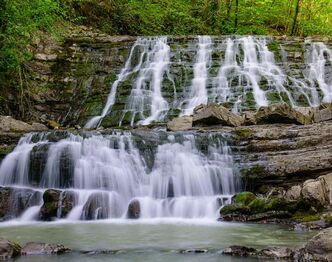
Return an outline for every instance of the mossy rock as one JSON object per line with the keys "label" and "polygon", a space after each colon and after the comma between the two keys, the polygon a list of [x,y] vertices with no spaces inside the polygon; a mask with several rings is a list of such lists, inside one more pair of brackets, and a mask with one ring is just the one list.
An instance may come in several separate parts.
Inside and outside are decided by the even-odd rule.
{"label": "mossy rock", "polygon": [[262,213],[266,211],[266,203],[265,199],[261,198],[256,198],[248,204],[248,208],[250,209],[251,213],[257,214],[258,213]]}
{"label": "mossy rock", "polygon": [[250,192],[242,192],[237,194],[232,198],[232,202],[235,204],[243,205],[246,206],[251,202],[256,199],[256,195]]}
{"label": "mossy rock", "polygon": [[250,209],[248,207],[238,204],[230,204],[232,205],[227,205],[223,207],[220,211],[220,214],[222,215],[235,214],[233,213],[242,214],[248,214],[250,213]]}

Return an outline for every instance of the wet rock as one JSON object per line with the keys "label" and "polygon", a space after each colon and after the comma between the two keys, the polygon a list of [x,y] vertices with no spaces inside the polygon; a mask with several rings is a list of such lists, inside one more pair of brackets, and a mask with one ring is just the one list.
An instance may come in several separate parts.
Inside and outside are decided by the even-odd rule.
{"label": "wet rock", "polygon": [[222,254],[226,255],[235,256],[239,256],[243,257],[254,256],[256,255],[257,250],[253,248],[249,248],[244,246],[240,246],[234,245],[227,248],[222,251]]}
{"label": "wet rock", "polygon": [[60,244],[50,244],[39,242],[29,242],[25,244],[21,251],[21,254],[24,255],[44,255],[59,254],[64,253],[70,251],[70,249]]}
{"label": "wet rock", "polygon": [[21,250],[21,246],[18,244],[5,239],[0,239],[0,260],[14,258],[20,255]]}
{"label": "wet rock", "polygon": [[306,116],[299,112],[293,109],[286,103],[275,103],[277,104],[272,104],[266,107],[261,107],[255,115],[255,117],[257,124],[285,123],[288,124],[296,124],[301,125],[310,123],[311,121],[309,116]]}
{"label": "wet rock", "polygon": [[128,208],[127,217],[130,219],[138,219],[140,217],[141,207],[140,209],[140,204],[138,200],[132,200],[129,205]]}
{"label": "wet rock", "polygon": [[305,247],[305,251],[318,259],[326,259],[326,261],[332,261],[332,228],[328,228],[320,232],[311,239],[308,242]]}
{"label": "wet rock", "polygon": [[257,256],[261,258],[272,259],[281,259],[285,260],[292,259],[294,255],[294,251],[291,249],[287,247],[270,247],[272,248],[267,248],[260,250],[257,254]]}
{"label": "wet rock", "polygon": [[109,217],[109,195],[106,193],[97,193],[90,195],[88,199],[83,208],[82,216],[81,217],[82,220],[88,220],[105,219]]}
{"label": "wet rock", "polygon": [[24,211],[30,207],[40,204],[41,198],[41,193],[30,189],[13,188],[7,187],[0,187],[0,220],[6,220],[15,218],[20,216]]}
{"label": "wet rock", "polygon": [[193,120],[193,126],[211,126],[216,125],[231,126],[235,127],[240,126],[243,124],[244,120],[242,117],[231,112],[226,108],[222,106],[217,104],[211,103],[212,104],[198,106],[194,109]]}
{"label": "wet rock", "polygon": [[252,222],[269,223],[273,222],[272,223],[276,222],[281,223],[280,219],[288,219],[292,217],[292,214],[287,211],[280,211],[272,210],[274,211],[269,211],[248,216],[246,219],[247,222]]}
{"label": "wet rock", "polygon": [[9,132],[7,131],[18,132],[29,132],[34,131],[33,127],[30,125],[22,121],[18,120],[15,119],[10,116],[0,116],[0,131],[4,131]]}
{"label": "wet rock", "polygon": [[181,117],[175,118],[168,122],[167,125],[167,130],[170,131],[183,131],[188,130],[192,128],[192,123],[193,117],[189,116],[185,116]]}
{"label": "wet rock", "polygon": [[208,253],[208,250],[206,249],[188,249],[184,250],[180,250],[179,253],[184,254],[197,254]]}
{"label": "wet rock", "polygon": [[69,191],[62,191],[53,189],[49,189],[44,192],[43,197],[43,206],[41,207],[39,216],[40,220],[47,221],[51,221],[57,218],[62,218],[67,216],[67,215],[72,209],[75,203],[75,195],[73,192]]}
{"label": "wet rock", "polygon": [[318,221],[303,222],[295,224],[294,229],[295,230],[300,231],[304,231],[319,230],[324,229],[328,227],[328,225],[325,220],[316,220]]}

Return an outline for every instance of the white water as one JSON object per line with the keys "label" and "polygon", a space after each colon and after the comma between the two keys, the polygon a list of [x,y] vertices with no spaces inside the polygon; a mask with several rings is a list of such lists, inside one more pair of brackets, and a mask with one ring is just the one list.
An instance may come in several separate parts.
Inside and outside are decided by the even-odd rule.
{"label": "white water", "polygon": [[[153,218],[206,218],[214,220],[218,217],[218,211],[223,204],[229,202],[231,196],[236,192],[235,181],[232,166],[232,158],[224,138],[212,135],[202,138],[197,138],[193,135],[169,136],[166,140],[155,147],[156,153],[148,156],[143,154],[135,144],[136,138],[129,133],[122,134],[117,133],[109,136],[93,135],[87,138],[70,134],[67,138],[51,143],[47,142],[47,135],[43,136],[38,142],[32,142],[33,135],[28,135],[22,139],[14,151],[3,160],[0,170],[0,185],[7,186],[23,187],[39,191],[44,191],[48,188],[56,188],[62,191],[60,195],[57,217],[61,217],[64,192],[73,192],[75,196],[74,207],[67,216],[67,221],[106,218],[126,218],[129,204],[134,200],[138,200],[140,205],[140,218],[144,219]],[[49,148],[44,156],[47,160],[40,181],[31,181],[28,168],[22,168],[30,165],[30,158],[33,148],[48,144]],[[41,205],[37,203],[23,213],[20,221],[28,221],[37,217]],[[209,145],[205,153],[201,152],[195,145],[199,139],[207,139]],[[65,175],[62,168],[70,162],[71,171]],[[145,161],[153,156],[153,164],[149,167]],[[38,187],[33,187],[32,184],[40,183]],[[144,144],[149,142],[142,140]]]}
{"label": "white water", "polygon": [[[136,67],[139,72],[125,106],[122,118],[123,118],[128,114],[130,114],[130,122],[133,126],[136,117],[138,116],[140,120],[140,124],[145,125],[149,124],[153,121],[162,119],[169,109],[167,101],[162,97],[162,81],[165,74],[169,76],[168,67],[170,60],[170,48],[167,44],[167,37],[161,37],[157,38],[140,39],[143,50],[141,54],[139,63]],[[122,123],[122,119],[119,124],[120,126]]]}
{"label": "white water", "polygon": [[[317,90],[317,84],[323,95],[323,102],[332,102],[332,79],[331,75],[329,80],[326,76],[327,67],[327,63],[331,66],[329,67],[330,73],[332,72],[332,51],[325,44],[321,43],[312,43],[309,50],[307,54],[307,59],[309,67],[306,77],[309,83],[311,90]],[[313,96],[315,100],[313,102],[314,105],[319,105],[319,99],[317,98],[317,94],[314,93]]]}
{"label": "white water", "polygon": [[189,99],[184,101],[185,107],[182,111],[181,115],[188,115],[192,114],[195,107],[201,104],[207,104],[208,100],[207,87],[208,72],[208,68],[211,62],[212,42],[211,37],[207,36],[198,36],[198,44],[197,59],[194,65],[194,77],[192,81],[192,85],[190,91]]}
{"label": "white water", "polygon": [[[209,102],[230,103],[234,112],[257,108],[278,101],[284,101],[294,107],[301,106],[305,103],[309,106],[316,106],[323,102],[332,102],[332,51],[324,43],[304,42],[304,64],[298,66],[304,69],[293,69],[298,65],[288,64],[288,55],[283,45],[273,52],[268,48],[268,44],[272,39],[264,37],[229,37],[221,38],[205,36],[199,36],[194,40],[188,40],[188,46],[178,44],[173,38],[160,37],[138,38],[129,53],[127,61],[113,85],[104,109],[101,115],[93,118],[87,123],[86,127],[97,127],[105,116],[111,112],[116,99],[117,89],[123,86],[128,89],[128,82],[132,87],[124,107],[115,113],[120,115],[119,125],[147,125],[155,121],[164,121],[168,113],[175,109],[180,110],[180,115],[190,115],[198,104],[205,104]],[[275,56],[279,51],[282,61],[277,62]]]}

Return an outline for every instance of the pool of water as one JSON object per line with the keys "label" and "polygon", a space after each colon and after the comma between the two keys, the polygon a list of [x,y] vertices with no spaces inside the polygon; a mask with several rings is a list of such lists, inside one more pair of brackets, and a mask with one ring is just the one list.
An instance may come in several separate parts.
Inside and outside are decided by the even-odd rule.
{"label": "pool of water", "polygon": [[[62,222],[21,224],[13,222],[0,224],[0,236],[23,244],[29,241],[41,241],[51,243],[60,243],[72,249],[72,253],[59,256],[43,256],[23,257],[14,261],[110,261],[198,261],[243,261],[245,258],[234,258],[221,255],[221,250],[231,245],[242,245],[260,248],[271,246],[302,246],[314,233],[297,232],[283,226],[217,222],[196,220],[181,220],[177,219],[155,220],[141,220],[135,221],[121,220],[74,223]],[[203,254],[181,253],[181,251],[189,249],[204,249],[209,252]],[[91,251],[94,250],[103,250],[108,252],[103,253],[83,254],[82,251]],[[256,261],[251,258],[244,261]]]}

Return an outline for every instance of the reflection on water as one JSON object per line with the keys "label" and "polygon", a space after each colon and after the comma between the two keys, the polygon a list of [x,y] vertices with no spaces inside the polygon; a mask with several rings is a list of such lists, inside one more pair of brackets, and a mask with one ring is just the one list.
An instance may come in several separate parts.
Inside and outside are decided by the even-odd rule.
{"label": "reflection on water", "polygon": [[[219,251],[230,245],[244,245],[259,248],[270,246],[300,246],[314,234],[296,232],[284,227],[269,225],[212,222],[204,224],[198,221],[174,220],[147,220],[138,222],[116,221],[107,221],[95,223],[91,222],[86,223],[38,223],[26,225],[4,226],[0,227],[0,236],[23,244],[29,241],[40,241],[56,243],[61,243],[73,249],[73,253],[62,256],[44,256],[20,258],[18,261],[106,261],[113,261],[203,261],[243,261],[243,259],[222,256]],[[180,254],[179,251],[184,249],[206,249],[210,252],[203,254]],[[107,254],[81,254],[80,251],[90,251],[93,250],[102,250],[115,251]],[[250,258],[245,261],[255,261]]]}

